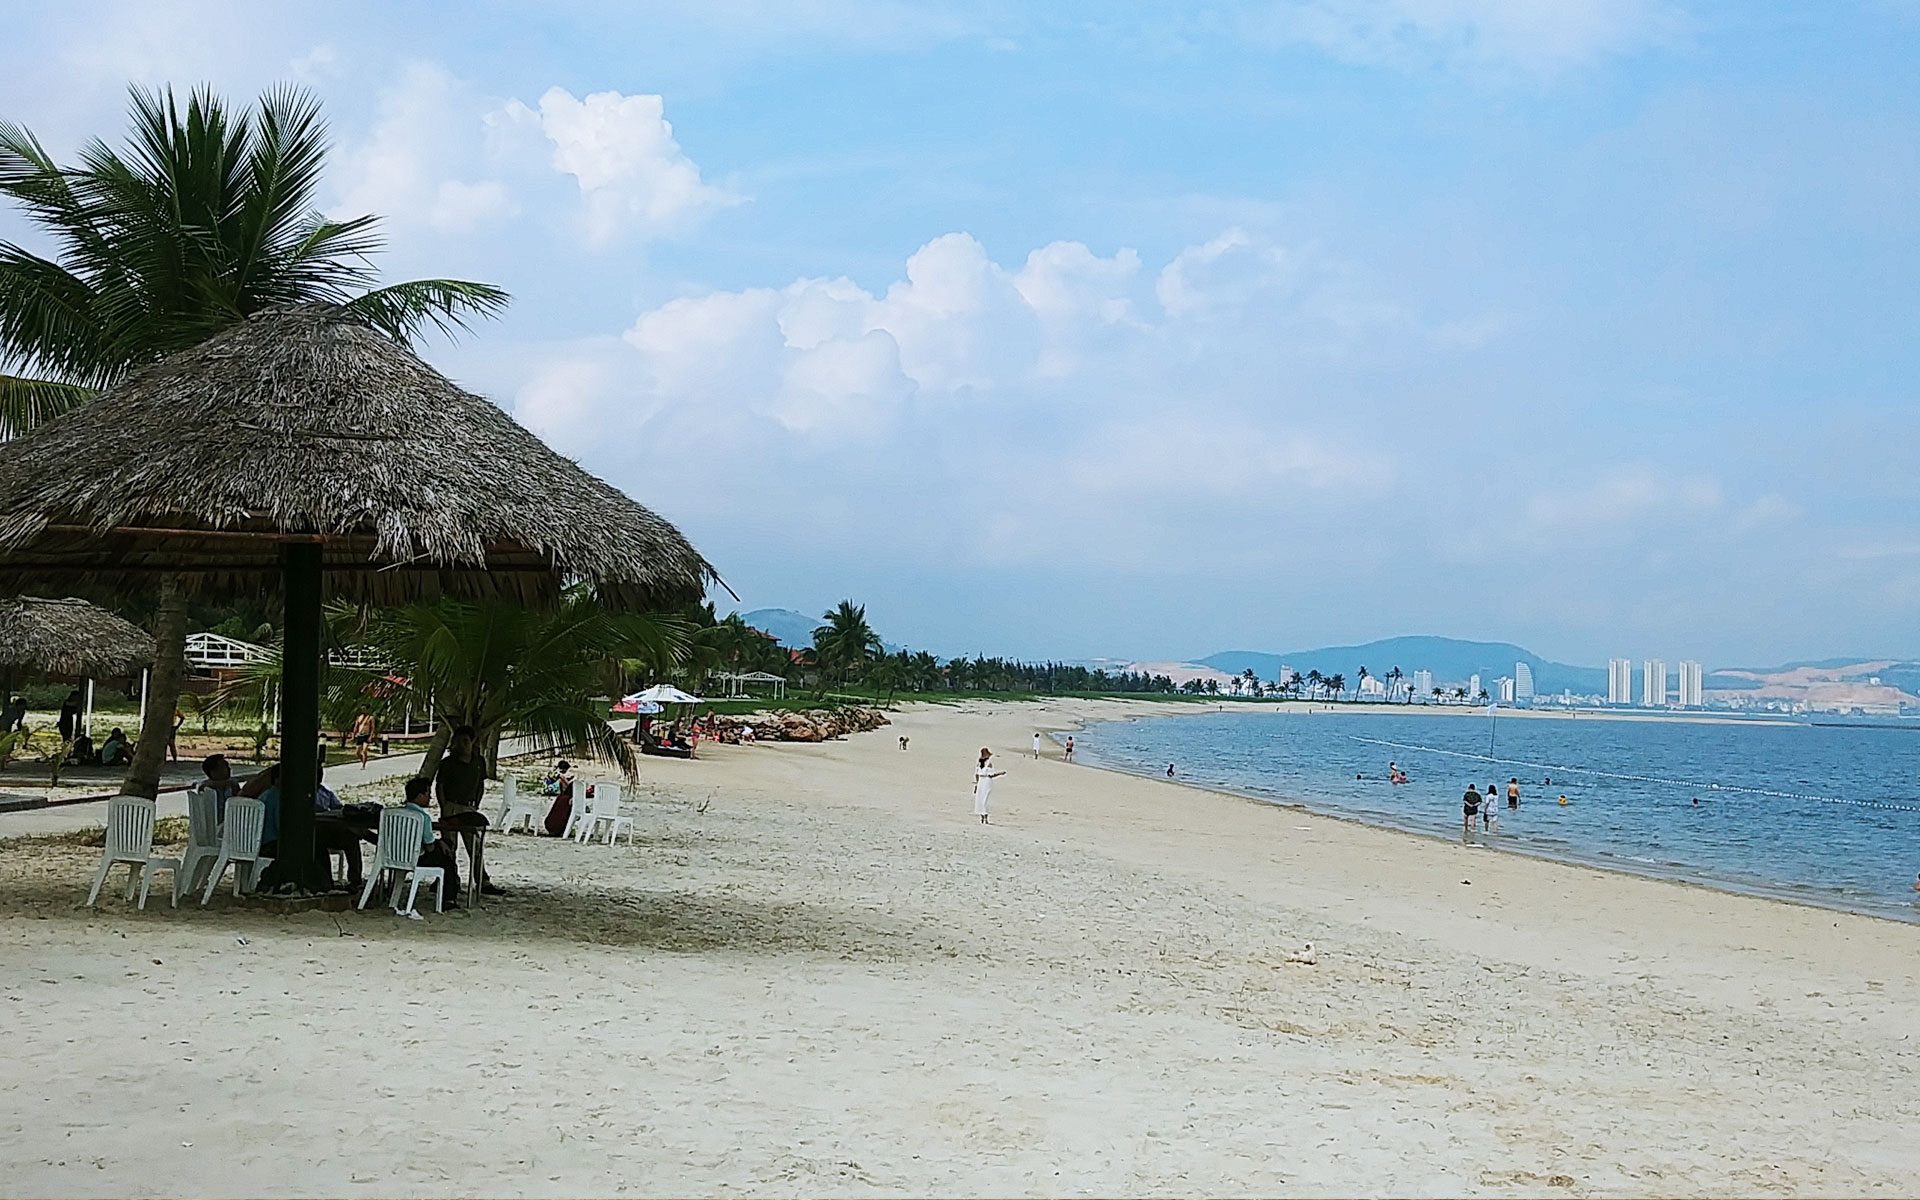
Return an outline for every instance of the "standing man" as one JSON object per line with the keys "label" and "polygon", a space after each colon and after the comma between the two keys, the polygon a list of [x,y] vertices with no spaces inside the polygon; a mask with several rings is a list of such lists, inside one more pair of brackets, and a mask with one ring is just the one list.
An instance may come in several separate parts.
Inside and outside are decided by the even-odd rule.
{"label": "standing man", "polygon": [[[434,786],[443,820],[458,813],[477,812],[481,808],[487,775],[486,764],[477,751],[475,730],[468,724],[455,729],[447,752],[436,768]],[[483,895],[504,895],[504,891],[491,883],[484,875],[478,884]],[[473,833],[462,830],[460,836],[470,849]],[[454,849],[452,836],[443,836],[450,850]]]}
{"label": "standing man", "polygon": [[376,731],[376,722],[367,708],[363,706],[354,720],[351,732],[359,764],[364,767],[368,764],[371,740]]}
{"label": "standing man", "polygon": [[75,737],[80,725],[83,700],[81,690],[75,687],[63,702],[60,711],[58,721],[58,731],[63,742],[71,742]]}
{"label": "standing man", "polygon": [[1520,799],[1520,787],[1517,781],[1517,777],[1511,777],[1506,789],[1507,805],[1509,810],[1518,810]]}
{"label": "standing man", "polygon": [[1481,808],[1482,798],[1475,784],[1471,782],[1463,798],[1463,841],[1471,841],[1474,830],[1474,822]]}
{"label": "standing man", "polygon": [[1064,761],[1072,762],[1074,750],[1074,738],[1070,735],[1066,740],[1064,754]]}

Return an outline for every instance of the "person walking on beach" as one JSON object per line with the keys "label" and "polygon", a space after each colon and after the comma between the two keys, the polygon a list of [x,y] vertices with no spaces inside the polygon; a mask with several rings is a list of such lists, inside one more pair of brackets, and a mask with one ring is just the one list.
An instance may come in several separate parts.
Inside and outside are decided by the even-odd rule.
{"label": "person walking on beach", "polygon": [[352,728],[352,739],[355,746],[359,764],[364,767],[368,764],[371,740],[376,730],[375,720],[367,708],[362,707],[355,719]]}
{"label": "person walking on beach", "polygon": [[991,763],[991,752],[989,748],[982,747],[975,774],[974,797],[974,811],[982,824],[989,823],[989,805],[993,779],[1003,776],[1004,772],[993,767]]}
{"label": "person walking on beach", "polygon": [[1066,740],[1064,750],[1064,761],[1072,762],[1073,758],[1075,744],[1074,739],[1070,734]]}
{"label": "person walking on beach", "polygon": [[1507,806],[1509,810],[1517,810],[1520,802],[1520,787],[1517,781],[1517,777],[1511,777],[1506,791],[1507,799]]}
{"label": "person walking on beach", "polygon": [[1475,785],[1471,781],[1463,799],[1463,841],[1470,841],[1474,828],[1474,822],[1482,806],[1482,798]]}
{"label": "person walking on beach", "polygon": [[1032,734],[1032,756],[1037,761],[1041,756],[1041,734],[1037,731]]}

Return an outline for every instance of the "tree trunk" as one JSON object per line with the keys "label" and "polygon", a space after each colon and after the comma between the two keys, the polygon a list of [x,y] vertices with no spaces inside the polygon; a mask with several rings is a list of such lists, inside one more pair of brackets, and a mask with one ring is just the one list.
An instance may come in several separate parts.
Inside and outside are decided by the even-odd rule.
{"label": "tree trunk", "polygon": [[430,780],[434,778],[437,772],[437,768],[451,740],[452,732],[455,726],[443,718],[438,724],[425,752],[421,766],[415,777]]}
{"label": "tree trunk", "polygon": [[485,730],[482,748],[488,778],[499,780],[500,749],[503,733],[503,725],[492,725]]}
{"label": "tree trunk", "polygon": [[151,672],[147,711],[121,789],[122,794],[151,798],[157,797],[161,770],[172,731],[172,716],[179,699],[185,671],[184,653],[187,619],[186,595],[180,577],[171,574],[161,576],[159,600],[154,615],[155,660]]}

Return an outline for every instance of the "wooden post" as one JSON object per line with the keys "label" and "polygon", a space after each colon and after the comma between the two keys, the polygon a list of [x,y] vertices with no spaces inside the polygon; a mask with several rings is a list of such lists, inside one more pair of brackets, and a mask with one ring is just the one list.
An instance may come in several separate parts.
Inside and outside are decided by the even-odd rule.
{"label": "wooden post", "polygon": [[282,559],[285,600],[281,699],[281,738],[278,848],[269,876],[272,883],[293,883],[306,892],[324,892],[327,888],[314,852],[314,809],[321,759],[319,713],[322,662],[322,546],[312,542],[282,544]]}

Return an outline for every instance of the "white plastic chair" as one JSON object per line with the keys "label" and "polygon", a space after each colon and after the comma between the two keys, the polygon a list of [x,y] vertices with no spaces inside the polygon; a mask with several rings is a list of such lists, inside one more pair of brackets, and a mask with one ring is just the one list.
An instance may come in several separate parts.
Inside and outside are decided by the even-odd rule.
{"label": "white plastic chair", "polygon": [[[364,909],[375,887],[392,874],[392,907],[396,913],[413,914],[420,883],[424,880],[435,885],[435,912],[444,911],[445,875],[443,868],[419,866],[419,857],[431,828],[430,820],[421,812],[403,805],[382,809],[373,858],[357,908]],[[405,910],[401,909],[398,898],[401,884],[409,881],[411,885]]]}
{"label": "white plastic chair", "polygon": [[109,801],[104,852],[87,900],[87,906],[93,906],[108,875],[116,863],[127,863],[129,870],[126,900],[134,900],[136,888],[140,888],[140,905],[144,907],[147,886],[154,868],[163,867],[174,871],[177,886],[179,859],[152,857],[152,839],[156,816],[156,803],[151,799],[121,795]]}
{"label": "white plastic chair", "polygon": [[219,852],[210,871],[201,899],[202,906],[207,904],[231,863],[234,871],[234,894],[236,899],[256,886],[263,872],[273,860],[259,854],[264,827],[265,805],[261,799],[236,796],[227,801]]}
{"label": "white plastic chair", "polygon": [[181,869],[175,873],[175,896],[197,891],[203,884],[200,871],[218,858],[221,843],[217,794],[209,787],[200,784],[187,792],[189,827],[188,845],[181,859]]}
{"label": "white plastic chair", "polygon": [[499,818],[494,824],[502,834],[509,832],[517,825],[522,817],[526,818],[528,833],[537,833],[544,818],[541,796],[522,797],[519,793],[519,780],[511,774],[505,776],[502,787],[503,797]]}
{"label": "white plastic chair", "polygon": [[582,845],[592,840],[602,825],[608,829],[608,846],[614,845],[620,826],[625,825],[629,838],[629,845],[633,844],[634,826],[632,817],[620,815],[621,789],[617,783],[601,782],[596,785],[595,795],[586,800],[587,809],[580,819],[578,840]]}

